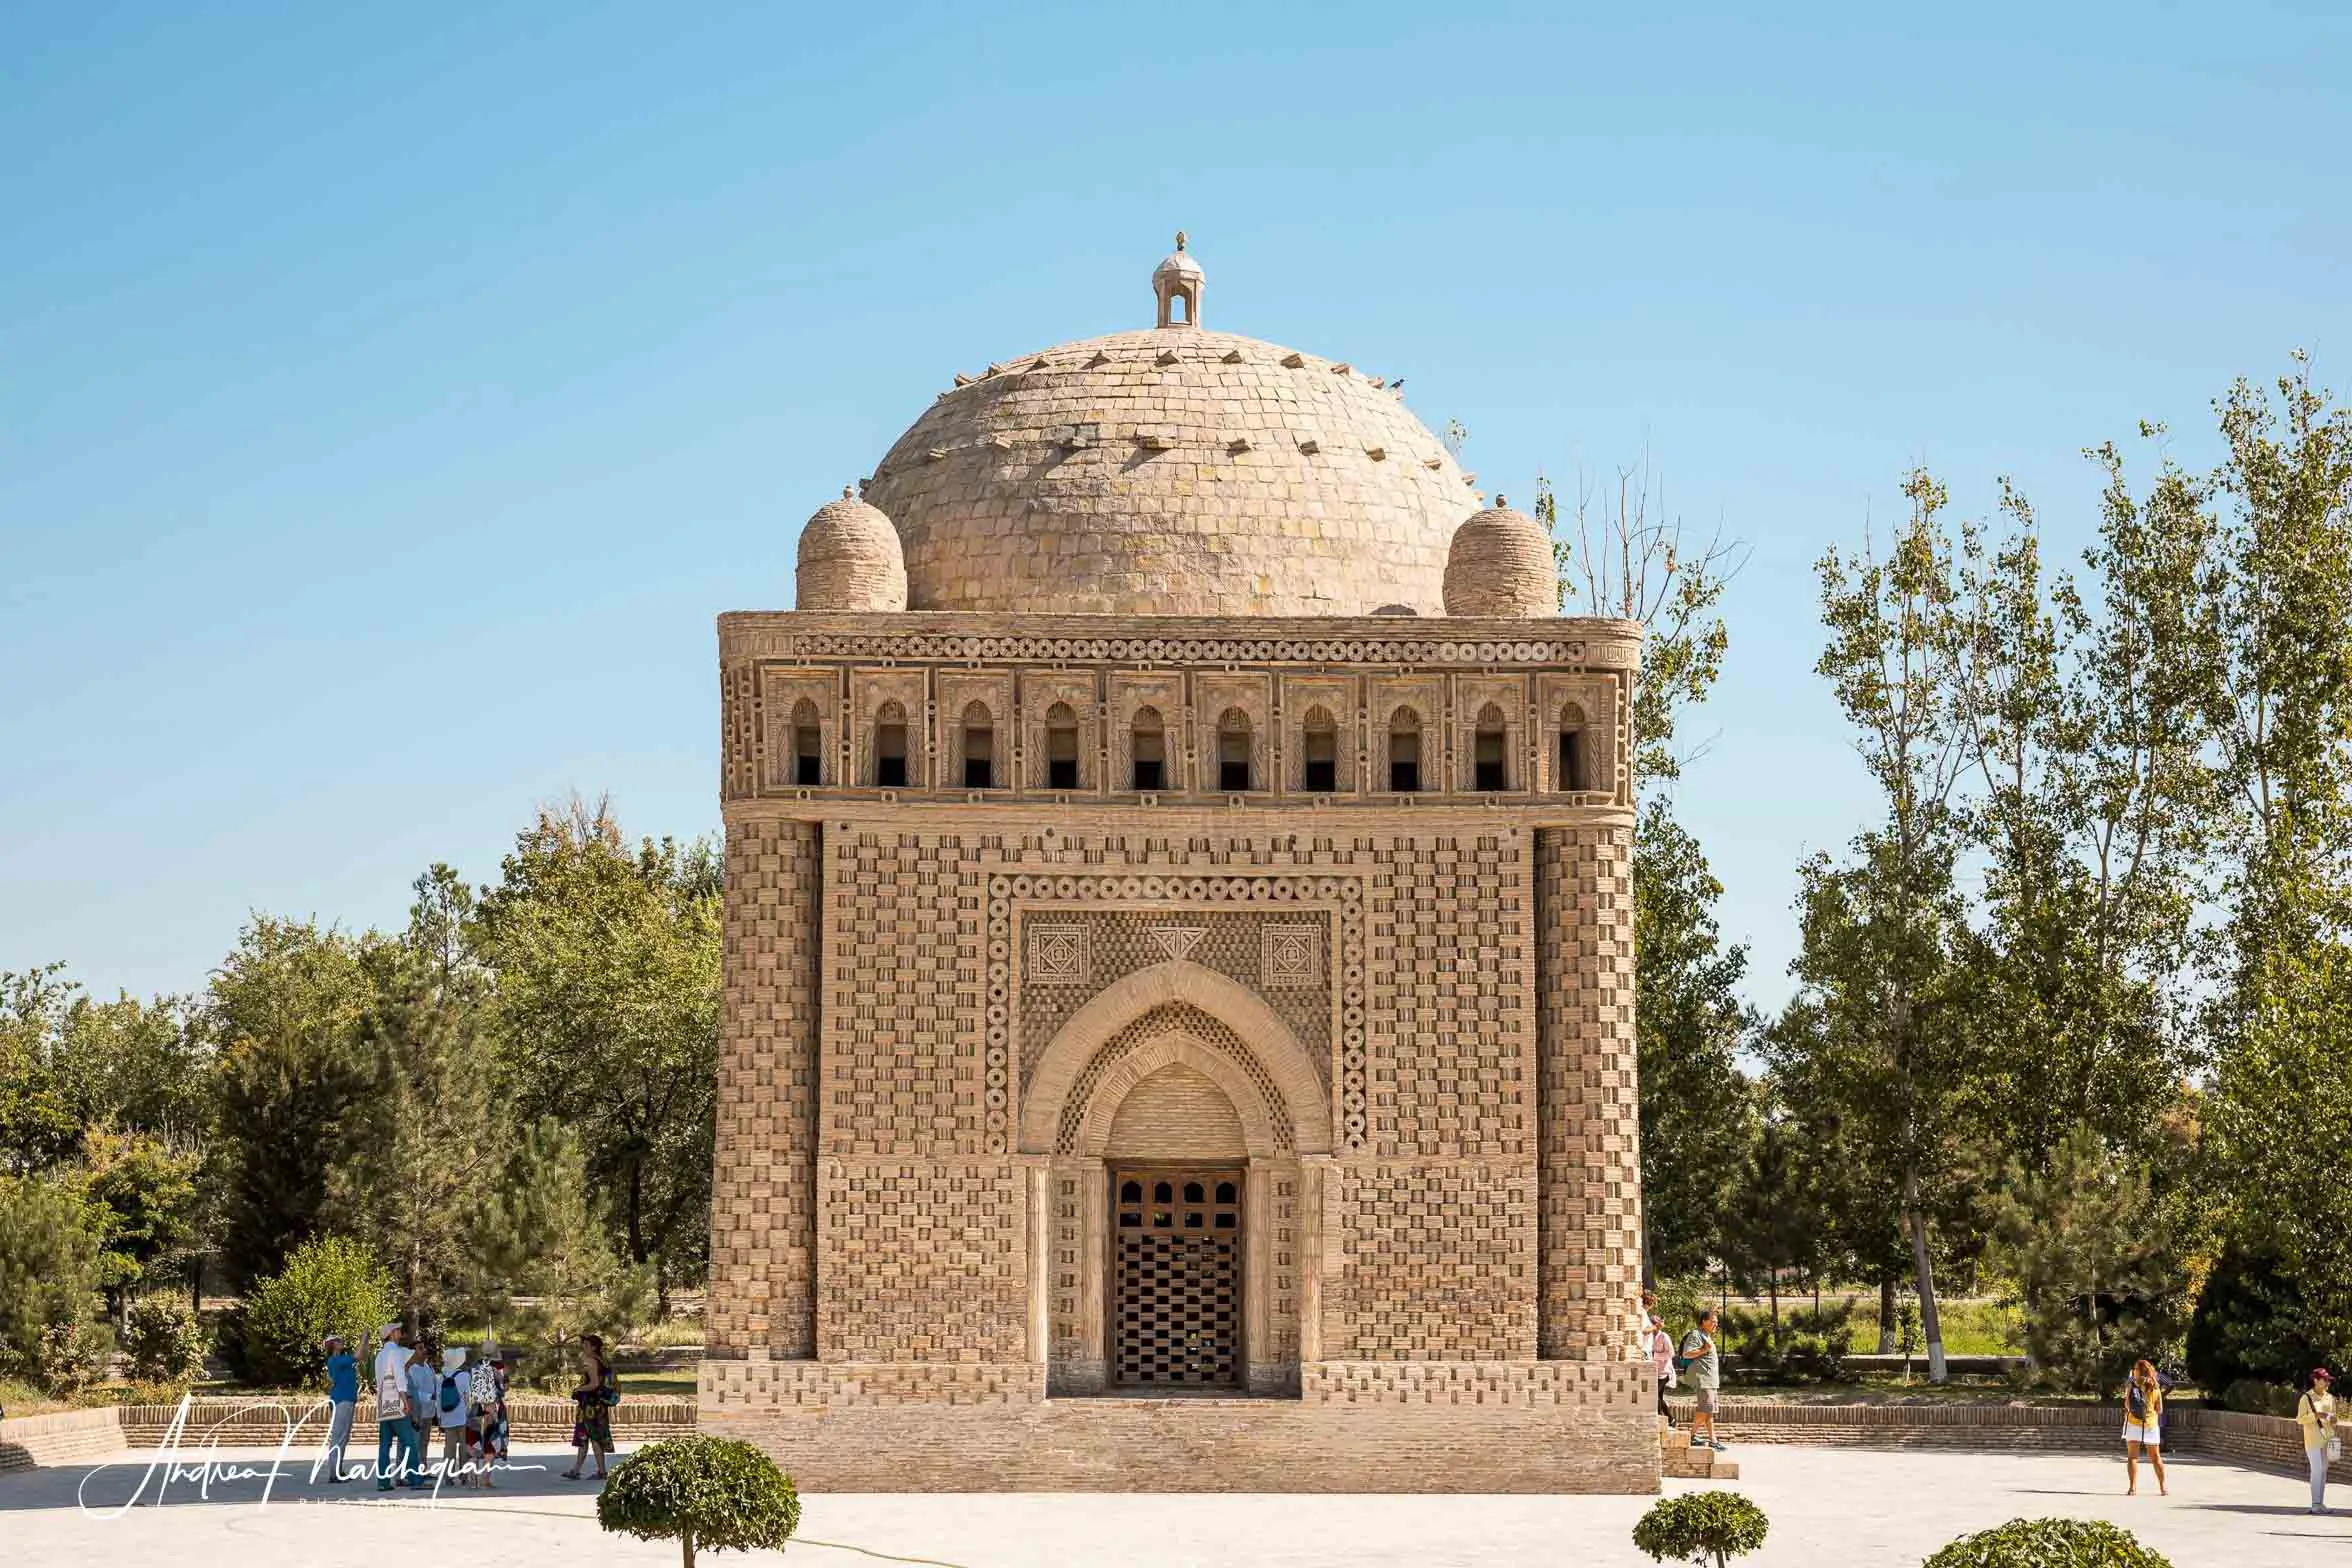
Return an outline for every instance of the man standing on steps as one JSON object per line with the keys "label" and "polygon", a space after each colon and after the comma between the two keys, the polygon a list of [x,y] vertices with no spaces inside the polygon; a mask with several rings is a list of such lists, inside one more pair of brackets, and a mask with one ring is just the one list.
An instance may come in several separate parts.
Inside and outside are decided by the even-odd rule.
{"label": "man standing on steps", "polygon": [[1694,1446],[1700,1443],[1719,1453],[1728,1449],[1716,1433],[1715,1420],[1720,1387],[1721,1359],[1718,1339],[1718,1314],[1713,1307],[1702,1309],[1695,1327],[1684,1337],[1677,1360],[1678,1365],[1689,1372],[1695,1395],[1693,1438]]}

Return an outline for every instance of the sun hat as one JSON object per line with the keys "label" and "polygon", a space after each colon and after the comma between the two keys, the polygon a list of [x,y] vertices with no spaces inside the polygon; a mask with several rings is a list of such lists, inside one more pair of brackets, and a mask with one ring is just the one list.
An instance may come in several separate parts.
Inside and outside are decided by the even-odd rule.
{"label": "sun hat", "polygon": [[445,1374],[453,1374],[465,1365],[468,1352],[464,1346],[452,1346],[445,1349],[442,1358],[442,1369]]}
{"label": "sun hat", "polygon": [[401,1322],[395,1321],[383,1326],[379,1331],[378,1339],[388,1341],[395,1335],[402,1332],[404,1326]]}
{"label": "sun hat", "polygon": [[2311,1375],[2313,1380],[2325,1380],[2332,1381],[2332,1376],[2328,1368],[2321,1366],[2314,1369]]}
{"label": "sun hat", "polygon": [[477,1359],[482,1362],[494,1364],[504,1360],[504,1352],[495,1338],[489,1338],[482,1343],[476,1352]]}
{"label": "sun hat", "polygon": [[322,1349],[329,1346],[343,1343],[343,1338],[339,1333],[329,1332],[323,1338],[321,1342]]}

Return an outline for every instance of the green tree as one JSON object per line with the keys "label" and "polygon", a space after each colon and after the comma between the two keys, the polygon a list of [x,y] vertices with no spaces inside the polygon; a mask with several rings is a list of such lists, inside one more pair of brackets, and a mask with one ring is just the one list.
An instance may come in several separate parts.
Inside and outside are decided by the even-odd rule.
{"label": "green tree", "polygon": [[193,1236],[202,1155],[192,1150],[181,1152],[151,1133],[123,1133],[96,1126],[86,1135],[79,1184],[101,1247],[102,1282],[109,1314],[120,1328],[130,1295],[164,1262],[178,1253]]}
{"label": "green tree", "polygon": [[241,1284],[279,1269],[289,1249],[318,1228],[344,1116],[365,1085],[356,1029],[373,995],[360,941],[313,923],[255,917],[212,979],[202,1024],[219,1052],[217,1133],[206,1185],[218,1193],[217,1243],[233,1279]]}
{"label": "green tree", "polygon": [[550,1117],[524,1129],[468,1233],[468,1304],[517,1348],[519,1370],[525,1381],[543,1381],[561,1373],[563,1358],[582,1333],[596,1332],[610,1342],[646,1319],[653,1301],[648,1269],[619,1258],[608,1240],[606,1225],[589,1200],[585,1161],[576,1136]]}
{"label": "green tree", "polygon": [[465,887],[445,865],[417,878],[409,928],[399,940],[370,943],[362,961],[373,991],[355,1026],[363,1085],[341,1115],[327,1182],[333,1227],[360,1238],[390,1264],[400,1299],[411,1315],[430,1313],[461,1279],[467,1231],[497,1160],[492,1101],[493,1058],[478,1029],[486,1014],[486,980],[457,935],[471,905]]}
{"label": "green tree", "polygon": [[247,1295],[244,1322],[244,1353],[249,1377],[268,1386],[315,1386],[323,1381],[325,1365],[324,1337],[337,1333],[363,1360],[379,1329],[396,1315],[390,1277],[382,1262],[366,1245],[347,1236],[329,1235],[309,1239],[291,1250],[282,1271],[259,1280]]}
{"label": "green tree", "polygon": [[1884,824],[1857,837],[1852,864],[1835,870],[1818,858],[1803,870],[1804,946],[1794,970],[1821,1004],[1818,1042],[1831,1054],[1856,1097],[1847,1102],[1867,1146],[1901,1180],[1901,1217],[1920,1300],[1932,1382],[1945,1378],[1930,1226],[1963,1143],[1954,1113],[1974,1073],[1973,1051],[1952,1005],[1953,958],[1964,922],[1954,879],[1962,829],[1955,801],[1967,752],[1951,700],[1960,654],[1953,555],[1940,515],[1948,499],[1942,485],[1922,469],[1905,481],[1911,510],[1882,561],[1867,547],[1855,558],[1833,549],[1819,563],[1823,615],[1830,639],[1816,669],[1830,682],[1855,736],[1858,753],[1884,801]]}
{"label": "green tree", "polygon": [[1676,1561],[1711,1568],[1725,1568],[1730,1560],[1760,1549],[1768,1536],[1768,1521],[1762,1510],[1749,1499],[1734,1492],[1708,1491],[1667,1498],[1652,1506],[1636,1524],[1633,1533],[1634,1546],[1656,1561]]}
{"label": "green tree", "polygon": [[609,1200],[621,1246],[632,1262],[657,1264],[662,1287],[699,1277],[706,1267],[715,1116],[720,944],[719,870],[709,845],[643,840],[632,853],[606,805],[574,801],[567,812],[545,811],[503,863],[501,884],[485,892],[471,928],[481,953],[496,973],[494,1017],[514,1104],[525,1121],[553,1116],[579,1133],[591,1181]]}
{"label": "green tree", "polygon": [[64,965],[55,964],[24,972],[0,972],[0,1173],[36,1173],[70,1159],[81,1141],[81,1127],[68,1086],[57,1065],[57,1046],[76,987],[62,977]]}
{"label": "green tree", "polygon": [[2340,1245],[2352,1208],[2326,1146],[2335,1116],[2352,1092],[2352,794],[2352,410],[2334,408],[2301,357],[2268,395],[2241,381],[2218,407],[2228,454],[2210,485],[2221,514],[2206,598],[2222,644],[2212,700],[2223,801],[2221,886],[2230,906],[2205,1033],[2216,1062],[2207,1121],[2217,1171],[2231,1201],[2226,1230],[2239,1253],[2277,1259],[2283,1289],[2307,1314],[2303,1332],[2325,1344],[2352,1344],[2352,1273]]}
{"label": "green tree", "polygon": [[2184,1266],[2164,1223],[2145,1169],[2129,1156],[2118,1155],[2094,1129],[2078,1127],[2053,1149],[2044,1170],[2015,1174],[1999,1217],[2000,1256],[2023,1301],[2029,1350],[2042,1373],[2076,1390],[2101,1391],[2116,1385],[2135,1358],[2166,1359],[2184,1326],[2187,1284]]}
{"label": "green tree", "polygon": [[1746,967],[1746,949],[1722,944],[1712,910],[1723,889],[1709,870],[1698,843],[1654,800],[1644,810],[1633,870],[1637,964],[1635,1017],[1638,1049],[1643,1206],[1648,1269],[1652,1277],[1704,1272],[1728,1251],[1725,1228],[1747,1160],[1754,1119],[1750,1085],[1739,1068],[1738,1053],[1753,1021],[1736,993]]}
{"label": "green tree", "polygon": [[2197,860],[2211,803],[2210,773],[2202,764],[2211,639],[2194,606],[2209,530],[2192,487],[2167,468],[2145,501],[2132,496],[2112,447],[2094,453],[2107,472],[2099,544],[2085,554],[2099,585],[2096,612],[2067,577],[2044,581],[2034,514],[2023,496],[2002,488],[2011,531],[1996,545],[1974,527],[1963,529],[1953,696],[1969,772],[1979,789],[1960,819],[1985,864],[1984,923],[1966,962],[1974,1028],[1987,1061],[1982,1098],[2011,1153],[2037,1171],[2075,1125],[2146,1152],[2187,1068],[2186,1036],[2162,999],[2178,992],[2199,893]]}
{"label": "green tree", "polygon": [[70,1381],[91,1359],[96,1348],[91,1342],[100,1276],[99,1243],[78,1193],[68,1181],[0,1175],[0,1373],[47,1387]]}
{"label": "green tree", "polygon": [[683,1568],[694,1568],[698,1549],[782,1551],[799,1524],[801,1507],[792,1483],[765,1453],[745,1442],[690,1434],[648,1444],[621,1464],[597,1500],[600,1528],[644,1539],[674,1538],[681,1543]]}

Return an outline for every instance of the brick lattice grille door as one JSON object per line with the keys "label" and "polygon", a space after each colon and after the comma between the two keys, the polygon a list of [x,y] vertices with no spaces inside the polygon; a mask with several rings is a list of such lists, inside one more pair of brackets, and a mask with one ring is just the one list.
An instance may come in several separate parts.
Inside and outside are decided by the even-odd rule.
{"label": "brick lattice grille door", "polygon": [[1112,1327],[1114,1381],[1125,1386],[1232,1387],[1239,1382],[1240,1355],[1242,1227],[1242,1174],[1238,1169],[1122,1169],[1113,1173],[1115,1290]]}

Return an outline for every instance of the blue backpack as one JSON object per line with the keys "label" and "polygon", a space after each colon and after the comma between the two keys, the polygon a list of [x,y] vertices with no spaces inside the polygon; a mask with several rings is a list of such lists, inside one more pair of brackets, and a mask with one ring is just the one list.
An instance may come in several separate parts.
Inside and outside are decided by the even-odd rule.
{"label": "blue backpack", "polygon": [[[451,1375],[442,1378],[439,1396],[439,1411],[444,1418],[457,1414],[461,1408],[462,1403],[455,1377]],[[453,1424],[444,1419],[443,1425]]]}

